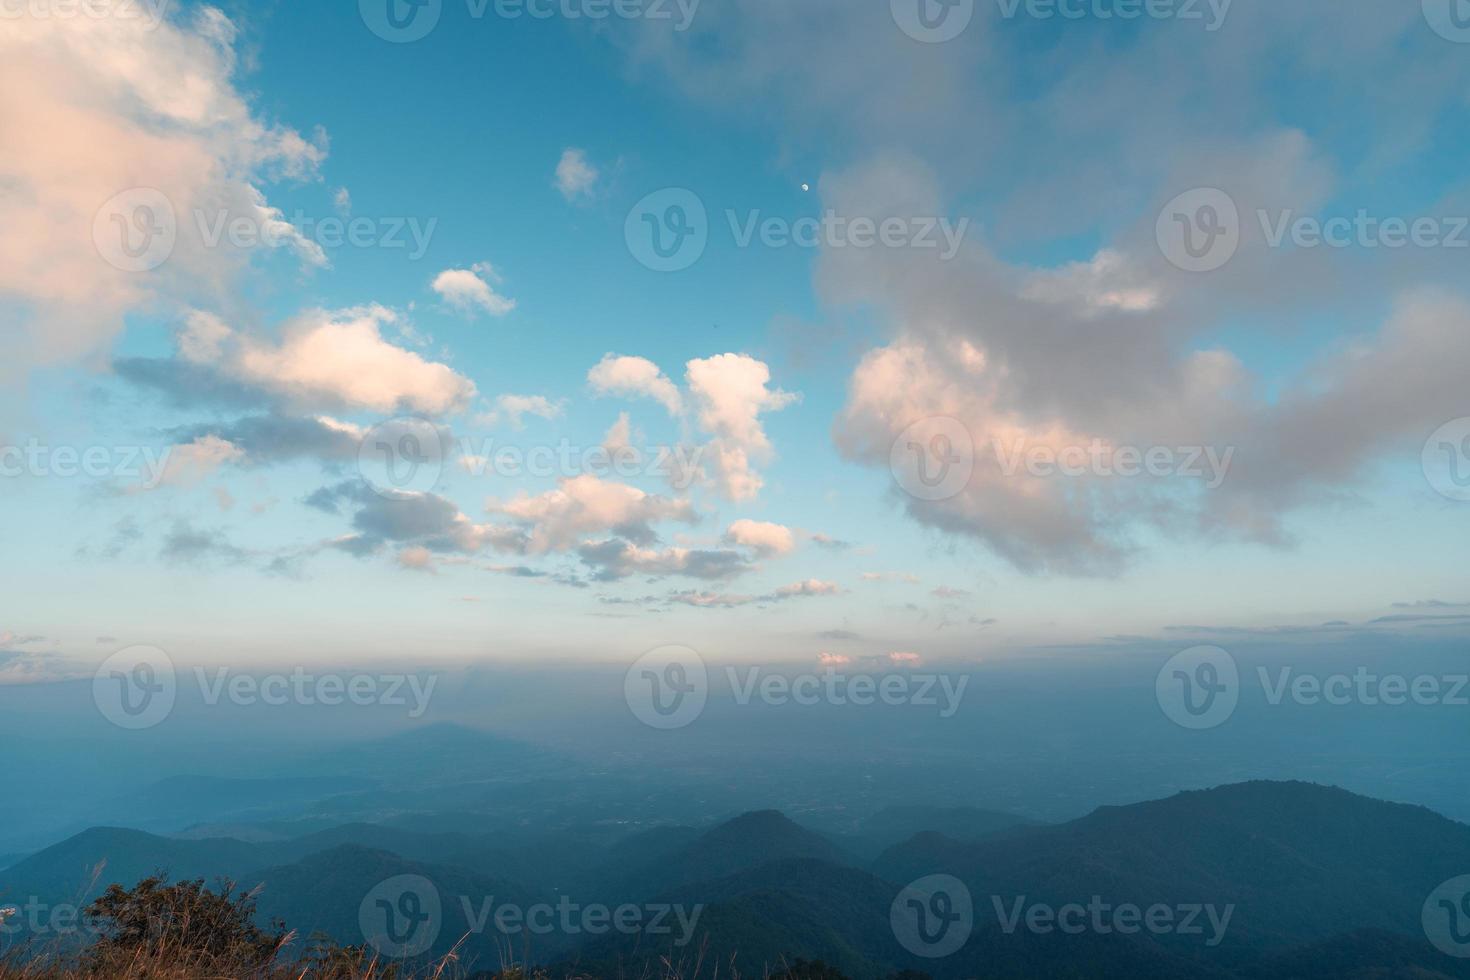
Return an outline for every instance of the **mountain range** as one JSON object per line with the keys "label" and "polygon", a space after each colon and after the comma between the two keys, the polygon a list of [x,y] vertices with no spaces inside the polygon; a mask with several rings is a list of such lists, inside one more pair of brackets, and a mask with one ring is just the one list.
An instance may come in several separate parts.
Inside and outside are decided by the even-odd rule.
{"label": "mountain range", "polygon": [[[674,824],[613,835],[487,826],[480,833],[354,822],[278,840],[159,835],[126,828],[93,827],[0,871],[0,902],[85,902],[109,882],[128,884],[161,870],[175,879],[225,876],[259,892],[260,913],[284,919],[303,936],[317,932],[360,944],[372,891],[386,880],[423,881],[439,907],[431,953],[458,946],[466,961],[489,970],[510,956],[601,976],[636,975],[653,957],[756,975],[797,959],[824,961],[851,978],[882,978],[907,970],[936,977],[1193,977],[1247,980],[1272,977],[1470,977],[1470,960],[1447,956],[1427,940],[1422,920],[1426,898],[1443,882],[1470,873],[1470,828],[1423,808],[1374,800],[1336,788],[1296,782],[1248,782],[1100,810],[1068,823],[1048,825],[987,811],[914,807],[875,812],[844,834],[819,832],[772,810],[753,811],[703,826]],[[972,913],[957,947],[939,957],[900,920],[951,909],[936,902],[932,876],[942,876],[946,904],[966,893]],[[614,929],[581,914],[593,906],[667,909],[668,930]],[[578,909],[546,930],[497,930],[494,911],[505,907]],[[1169,923],[1128,930],[1127,908],[1168,911]]]}

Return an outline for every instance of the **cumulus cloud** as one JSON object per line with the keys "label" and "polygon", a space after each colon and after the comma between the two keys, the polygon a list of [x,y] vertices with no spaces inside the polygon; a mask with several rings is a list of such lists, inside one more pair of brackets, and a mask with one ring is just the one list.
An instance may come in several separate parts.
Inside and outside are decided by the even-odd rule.
{"label": "cumulus cloud", "polygon": [[338,514],[351,507],[353,533],[334,542],[333,547],[358,555],[373,554],[389,543],[407,547],[420,547],[434,553],[453,554],[474,554],[488,549],[516,553],[527,550],[527,538],[520,529],[510,526],[472,522],[451,500],[429,492],[377,490],[360,481],[347,481],[315,491],[306,498],[307,505],[327,513]]}
{"label": "cumulus cloud", "polygon": [[560,418],[564,410],[564,405],[539,395],[525,395],[505,394],[497,397],[493,409],[478,416],[475,421],[483,425],[493,427],[505,422],[518,431],[523,427],[523,419],[527,414],[549,420]]}
{"label": "cumulus cloud", "polygon": [[533,552],[564,551],[576,546],[584,536],[610,533],[639,545],[649,545],[658,539],[652,525],[663,521],[695,522],[696,515],[690,502],[647,493],[630,485],[601,479],[591,474],[562,479],[557,489],[533,496],[523,491],[516,497],[503,501],[492,499],[485,504],[488,511],[505,515],[528,527],[530,548]]}
{"label": "cumulus cloud", "polygon": [[184,519],[174,523],[164,537],[160,545],[159,558],[169,564],[201,565],[224,564],[239,564],[252,557],[252,553],[233,544],[222,530],[197,527]]}
{"label": "cumulus cloud", "polygon": [[[890,251],[831,250],[819,262],[818,281],[830,299],[873,304],[894,326],[895,338],[865,355],[854,370],[834,435],[843,454],[886,470],[898,465],[899,484],[916,485],[926,456],[893,449],[912,424],[934,419],[954,420],[973,470],[956,492],[937,501],[894,491],[912,517],[940,531],[974,538],[1025,571],[1112,574],[1139,551],[1140,532],[1151,526],[1171,534],[1228,535],[1279,543],[1291,540],[1284,515],[1351,482],[1386,451],[1414,452],[1434,426],[1458,415],[1453,368],[1470,357],[1466,303],[1444,293],[1406,292],[1379,334],[1321,358],[1275,401],[1262,397],[1259,383],[1236,356],[1197,337],[1231,303],[1230,289],[1249,294],[1257,257],[1245,253],[1227,274],[1185,291],[1176,288],[1149,229],[1147,245],[1127,231],[1113,256],[1039,280],[1034,270],[1004,264],[981,242],[968,242],[951,263]],[[1321,184],[1316,154],[1298,134],[1266,138],[1258,161],[1231,161],[1242,199],[1271,203],[1314,199]],[[828,182],[832,194],[880,216],[892,207],[939,208],[933,176],[913,159],[884,156]],[[1073,476],[1037,472],[1014,463],[1018,453],[1055,455],[1092,447],[1194,451],[1195,472],[1122,478],[1095,469]],[[1209,481],[1209,455],[1228,462],[1217,483]]]}
{"label": "cumulus cloud", "polygon": [[591,197],[599,176],[599,170],[590,163],[584,150],[568,147],[563,152],[555,169],[555,182],[557,188],[566,200],[573,201],[580,197]]}
{"label": "cumulus cloud", "polygon": [[467,315],[482,313],[497,317],[506,315],[516,308],[516,302],[497,293],[495,286],[502,284],[502,279],[489,263],[476,263],[468,269],[449,269],[439,273],[433,281],[431,287],[454,310]]}
{"label": "cumulus cloud", "polygon": [[655,576],[681,575],[692,578],[716,580],[730,578],[748,569],[750,563],[741,553],[728,550],[704,550],[675,547],[660,549],[640,547],[629,542],[614,538],[605,540],[589,542],[578,548],[578,556],[595,570],[594,578],[601,581],[610,581],[636,574]]}
{"label": "cumulus cloud", "polygon": [[628,453],[634,449],[632,445],[632,427],[628,413],[622,412],[603,437],[602,445],[610,455],[617,457]]}
{"label": "cumulus cloud", "polygon": [[671,416],[680,416],[683,411],[683,401],[677,386],[651,361],[646,358],[609,353],[588,372],[588,381],[594,392],[600,395],[612,395],[624,397],[642,396],[652,398],[664,406]]}
{"label": "cumulus cloud", "polygon": [[202,424],[179,430],[175,434],[196,440],[213,438],[237,449],[240,455],[229,460],[246,465],[262,465],[301,459],[313,459],[328,463],[352,461],[357,458],[365,430],[359,426],[326,416],[301,417],[272,414],[243,417],[229,422]]}
{"label": "cumulus cloud", "polygon": [[713,437],[708,447],[717,486],[724,495],[734,501],[750,500],[759,493],[764,481],[753,465],[769,459],[774,452],[760,421],[761,413],[783,409],[799,400],[799,396],[769,387],[770,371],[765,363],[743,354],[725,353],[708,358],[691,360],[686,364],[686,376],[700,428]]}
{"label": "cumulus cloud", "polygon": [[134,377],[176,393],[179,389],[164,377],[177,364],[196,396],[205,400],[216,385],[225,383],[227,395],[257,390],[263,400],[274,400],[298,407],[326,406],[385,412],[409,411],[440,415],[462,410],[477,393],[473,382],[446,366],[384,340],[382,329],[401,320],[399,314],[383,306],[371,305],[333,310],[309,310],[284,323],[279,341],[238,332],[213,315],[190,315],[178,338],[179,359],[154,366],[131,361],[128,368]]}
{"label": "cumulus cloud", "polygon": [[836,583],[815,579],[808,579],[803,581],[784,586],[777,589],[774,594],[778,598],[791,598],[803,596],[823,596],[840,594],[843,590]]}
{"label": "cumulus cloud", "polygon": [[[325,137],[304,138],[296,131],[260,120],[235,87],[234,26],[216,8],[199,6],[186,20],[126,16],[10,17],[0,35],[0,130],[27,135],[11,143],[0,165],[0,222],[8,231],[0,242],[0,298],[20,301],[6,339],[12,353],[6,366],[83,356],[109,344],[130,312],[229,297],[234,280],[249,261],[252,249],[225,241],[213,248],[192,215],[223,216],[278,230],[312,265],[322,258],[268,205],[258,185],[270,179],[312,177],[325,156]],[[151,272],[132,269],[128,250],[142,250]]]}
{"label": "cumulus cloud", "polygon": [[872,582],[894,581],[909,584],[917,584],[921,581],[917,575],[910,573],[884,572],[864,572],[859,576],[863,581]]}
{"label": "cumulus cloud", "polygon": [[748,519],[741,519],[732,523],[726,531],[725,540],[729,543],[737,546],[749,548],[761,557],[770,557],[790,554],[796,547],[795,538],[790,528],[775,523],[761,522]]}
{"label": "cumulus cloud", "polygon": [[231,442],[214,435],[203,435],[186,444],[170,447],[161,482],[172,486],[193,486],[210,476],[223,465],[238,462],[245,457],[244,450]]}
{"label": "cumulus cloud", "polygon": [[670,593],[665,600],[669,602],[703,608],[730,608],[748,605],[765,605],[784,602],[795,599],[835,595],[842,591],[835,584],[814,580],[809,580],[781,587],[769,593],[754,595],[692,591]]}
{"label": "cumulus cloud", "polygon": [[399,551],[395,558],[398,565],[406,570],[427,572],[431,573],[435,571],[434,560],[434,554],[428,548],[421,546],[410,546]]}

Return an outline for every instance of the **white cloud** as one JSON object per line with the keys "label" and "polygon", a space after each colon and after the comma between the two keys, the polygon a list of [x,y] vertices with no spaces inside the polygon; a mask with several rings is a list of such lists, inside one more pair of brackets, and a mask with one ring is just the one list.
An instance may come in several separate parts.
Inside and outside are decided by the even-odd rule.
{"label": "white cloud", "polygon": [[385,341],[380,328],[397,320],[396,312],[377,305],[337,310],[310,310],[284,324],[280,343],[239,334],[209,314],[191,316],[180,338],[180,353],[190,361],[212,363],[227,375],[301,404],[323,403],[385,412],[408,411],[441,414],[462,410],[475,394],[475,385],[446,365],[428,361],[419,355]]}
{"label": "white cloud", "polygon": [[826,596],[840,594],[841,590],[836,584],[813,579],[781,587],[770,593],[758,595],[701,592],[672,592],[667,598],[668,602],[683,604],[703,608],[729,608],[746,605],[779,603],[793,599]]}
{"label": "white cloud", "polygon": [[501,284],[502,279],[489,263],[477,263],[468,269],[449,269],[442,272],[433,280],[431,288],[445,300],[450,307],[463,314],[470,315],[480,312],[497,317],[506,315],[516,308],[516,302],[497,293],[494,286]]}
{"label": "white cloud", "polygon": [[191,310],[186,316],[184,326],[177,339],[179,353],[185,359],[194,363],[209,363],[219,360],[225,342],[231,338],[233,331],[218,315],[207,311]]}
{"label": "white cloud", "polygon": [[570,147],[563,151],[555,171],[555,180],[557,188],[566,200],[571,201],[579,197],[591,197],[600,172],[588,160],[584,150]]}
{"label": "white cloud", "polygon": [[245,458],[245,453],[239,446],[213,435],[204,435],[187,444],[170,447],[161,483],[177,486],[191,486],[199,483],[225,464],[238,462]]}
{"label": "white cloud", "polygon": [[433,553],[428,548],[421,546],[411,546],[401,549],[397,554],[395,560],[400,567],[408,570],[430,572],[435,572]]}
{"label": "white cloud", "polygon": [[[869,304],[893,325],[894,339],[864,355],[851,376],[848,401],[833,431],[843,454],[886,470],[898,463],[918,470],[919,454],[892,454],[895,441],[915,422],[940,417],[959,421],[973,446],[973,473],[953,495],[937,500],[898,494],[911,517],[942,532],[972,537],[1026,571],[1111,575],[1129,561],[1148,528],[1172,535],[1233,536],[1278,544],[1291,541],[1284,514],[1348,486],[1389,449],[1413,454],[1436,425],[1465,413],[1451,377],[1470,357],[1470,303],[1433,292],[1403,294],[1379,335],[1317,360],[1270,401],[1240,359],[1200,337],[1223,317],[1261,301],[1278,266],[1296,256],[1264,257],[1260,241],[1246,241],[1230,266],[1181,289],[1158,250],[1151,221],[1084,265],[1064,267],[1049,277],[1003,263],[980,242],[968,242],[950,263],[909,254],[831,250],[819,259],[818,281],[830,302]],[[1300,133],[1265,137],[1254,156],[1214,162],[1241,200],[1271,205],[1317,200],[1325,183],[1316,153]],[[1048,475],[1006,465],[1005,453],[1075,450],[1092,446],[1199,450],[1195,472],[1210,475],[1209,452],[1231,461],[1217,484],[1192,475],[1121,478],[1104,472]],[[925,210],[939,207],[931,174],[912,160],[882,157],[826,183],[841,210],[881,215],[894,200]],[[1172,288],[1153,288],[1151,277],[1162,277]]]}
{"label": "white cloud", "polygon": [[561,402],[553,402],[544,396],[505,394],[496,399],[494,409],[477,417],[476,422],[491,428],[507,421],[513,429],[522,429],[524,416],[531,415],[548,420],[555,420],[563,415],[564,407]]}
{"label": "white cloud", "polygon": [[[311,177],[325,157],[325,137],[303,138],[296,131],[262,122],[234,86],[234,27],[217,9],[196,7],[189,23],[138,16],[7,17],[0,35],[0,131],[14,134],[0,163],[0,228],[0,297],[20,300],[22,341],[13,349],[7,367],[84,356],[108,345],[129,312],[232,298],[235,276],[248,264],[251,250],[224,242],[212,248],[193,214],[270,224],[314,266],[325,258],[269,205],[257,185],[266,179]],[[125,238],[129,248],[154,243],[162,264],[143,274],[114,264]],[[153,237],[139,237],[145,225]]]}
{"label": "white cloud", "polygon": [[625,454],[632,450],[632,428],[628,413],[622,412],[603,437],[602,447],[615,457],[621,454]]}
{"label": "white cloud", "polygon": [[781,556],[789,554],[795,550],[796,545],[793,533],[790,528],[775,523],[761,522],[748,519],[740,519],[729,525],[725,537],[726,541],[735,545],[748,548],[763,557]]}
{"label": "white cloud", "polygon": [[588,372],[588,381],[596,394],[627,397],[642,396],[653,398],[665,407],[672,416],[680,416],[683,411],[683,401],[677,386],[651,361],[647,358],[608,354]]}
{"label": "white cloud", "polygon": [[742,554],[727,550],[706,550],[671,547],[662,549],[643,547],[615,538],[588,542],[578,548],[578,554],[585,563],[597,570],[596,578],[603,581],[612,581],[634,574],[657,576],[681,575],[693,578],[716,580],[732,577],[747,570],[750,564]]}
{"label": "white cloud", "polygon": [[809,579],[783,586],[775,590],[774,596],[779,599],[816,596],[825,596],[841,594],[842,590],[840,586],[833,582],[816,579]]}
{"label": "white cloud", "polygon": [[602,480],[590,473],[561,480],[558,489],[533,496],[524,492],[507,501],[490,500],[485,504],[488,511],[506,515],[530,527],[530,550],[538,552],[567,550],[573,547],[586,535],[612,533],[638,544],[648,544],[657,539],[651,525],[665,521],[694,522],[696,518],[691,503],[646,493],[630,485]]}
{"label": "white cloud", "polygon": [[772,448],[758,417],[764,412],[780,410],[800,400],[798,395],[768,388],[771,373],[765,363],[743,354],[725,353],[708,358],[691,360],[686,364],[686,375],[700,428],[713,437],[708,447],[713,463],[715,483],[725,496],[734,501],[753,500],[763,485],[763,480],[753,465],[771,458]]}

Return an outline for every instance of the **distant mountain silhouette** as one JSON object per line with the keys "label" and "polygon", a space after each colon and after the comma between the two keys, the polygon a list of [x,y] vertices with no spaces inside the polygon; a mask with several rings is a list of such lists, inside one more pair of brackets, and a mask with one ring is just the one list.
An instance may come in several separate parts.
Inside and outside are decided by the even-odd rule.
{"label": "distant mountain silhouette", "polygon": [[[1470,961],[1455,961],[1430,945],[1419,922],[1424,900],[1439,883],[1470,872],[1470,828],[1419,807],[1377,801],[1328,787],[1296,782],[1251,782],[1098,811],[1056,826],[1025,825],[979,811],[904,809],[875,819],[884,832],[933,819],[938,828],[916,833],[869,862],[774,810],[754,811],[705,829],[674,825],[636,832],[607,844],[594,835],[525,828],[478,833],[432,832],[368,823],[347,824],[284,840],[180,839],[115,828],[93,828],[0,871],[0,903],[34,895],[50,901],[79,901],[98,861],[108,861],[91,894],[113,880],[128,884],[163,868],[175,878],[229,876],[248,886],[262,885],[261,911],[280,916],[303,934],[320,929],[347,943],[364,939],[359,914],[378,883],[405,874],[427,879],[444,903],[433,952],[465,939],[465,955],[490,969],[508,943],[517,958],[552,961],[602,977],[639,976],[656,960],[735,964],[743,975],[762,975],[798,958],[827,962],[857,980],[916,970],[940,979],[1045,977],[1231,980],[1360,980],[1470,978]],[[496,906],[556,901],[563,895],[579,903],[672,903],[700,915],[690,945],[676,945],[672,935],[629,934],[504,936],[473,921],[488,899]],[[1110,905],[1230,908],[1230,921],[1212,939],[1169,931],[1041,931],[1006,923],[1007,910],[1092,902]],[[961,946],[943,958],[925,959],[897,939],[889,916],[905,884],[935,873],[954,877],[971,893],[975,919]]]}
{"label": "distant mountain silhouette", "polygon": [[660,895],[691,882],[714,880],[774,861],[789,859],[814,859],[841,866],[859,863],[820,834],[802,827],[777,811],[767,810],[746,813],[706,831],[684,845],[653,858],[631,876],[623,887],[644,896]]}
{"label": "distant mountain silhouette", "polygon": [[967,807],[900,806],[884,808],[861,822],[858,835],[863,840],[881,843],[883,847],[891,846],[922,832],[935,832],[960,841],[975,840],[1019,828],[1038,825],[1036,821],[1003,812]]}
{"label": "distant mountain silhouette", "polygon": [[[499,967],[501,946],[511,946],[518,956],[551,956],[566,949],[576,939],[560,935],[530,936],[518,933],[509,937],[496,932],[493,915],[484,912],[508,904],[524,909],[538,903],[554,903],[556,898],[503,879],[440,865],[411,861],[392,853],[354,845],[345,845],[313,854],[295,863],[250,873],[250,880],[260,882],[259,909],[264,917],[278,917],[292,926],[303,940],[319,932],[351,945],[366,941],[360,917],[364,901],[370,901],[377,887],[402,875],[427,880],[442,915],[432,926],[436,937],[421,955],[427,958],[442,955],[458,944],[462,962],[485,969]],[[381,895],[393,905],[401,892]]]}
{"label": "distant mountain silhouette", "polygon": [[22,860],[0,873],[0,902],[19,902],[33,896],[44,902],[84,903],[100,894],[110,882],[129,886],[160,870],[167,870],[174,880],[199,877],[213,879],[220,876],[237,878],[260,864],[261,846],[232,839],[179,840],[125,828],[97,827],[85,831]]}
{"label": "distant mountain silhouette", "polygon": [[1078,901],[1098,893],[1115,901],[1236,904],[1227,944],[1269,948],[1301,943],[1368,926],[1417,933],[1423,899],[1438,884],[1470,867],[1470,828],[1422,808],[1373,800],[1339,789],[1298,782],[1250,782],[1122,807],[1105,807],[1069,824],[1031,829],[996,839],[962,844],[926,834],[888,851],[873,864],[876,872],[893,881],[906,881],[937,871],[957,876],[979,894],[1022,895],[1052,903]]}
{"label": "distant mountain silhouette", "polygon": [[[1438,952],[1425,940],[1419,922],[1423,900],[1438,883],[1470,870],[1470,828],[1418,807],[1374,801],[1342,790],[1308,784],[1258,782],[1184,794],[1150,803],[1104,808],[1069,824],[1011,830],[980,841],[959,841],[933,831],[919,834],[875,860],[871,874],[824,860],[768,862],[723,878],[689,883],[668,893],[679,901],[707,903],[699,940],[710,954],[738,955],[747,972],[797,956],[838,965],[851,977],[881,977],[903,967],[942,977],[1132,977],[1265,978],[1333,975],[1315,964],[1333,963],[1365,977],[1460,977],[1464,965]],[[1087,903],[1095,895],[1110,904],[1235,906],[1218,948],[1195,936],[1043,933],[1002,929],[995,905]],[[903,884],[930,874],[951,874],[967,884],[974,902],[976,926],[964,948],[941,960],[923,961],[897,946],[887,925],[890,905]],[[637,959],[636,944],[621,937],[586,948],[587,961],[608,969]],[[762,824],[786,830],[768,817]]]}

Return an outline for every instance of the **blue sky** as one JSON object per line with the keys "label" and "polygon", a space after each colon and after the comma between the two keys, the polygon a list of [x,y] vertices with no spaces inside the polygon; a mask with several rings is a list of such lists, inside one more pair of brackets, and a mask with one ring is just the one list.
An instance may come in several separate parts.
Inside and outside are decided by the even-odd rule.
{"label": "blue sky", "polygon": [[[1056,19],[980,1],[963,32],[939,43],[905,34],[902,5],[699,3],[684,30],[657,16],[578,18],[570,0],[538,19],[446,0],[426,37],[394,44],[368,27],[391,0],[359,4],[269,4],[118,7],[105,17],[23,14],[0,44],[0,125],[35,136],[0,158],[0,209],[20,246],[0,251],[0,338],[14,353],[1,368],[0,444],[168,456],[161,482],[118,472],[69,477],[47,462],[1,479],[0,640],[13,678],[42,677],[131,643],[156,644],[183,659],[624,659],[671,641],[731,659],[965,659],[1165,630],[1364,624],[1404,603],[1469,601],[1457,548],[1468,513],[1451,469],[1470,418],[1465,155],[1470,49],[1418,4],[1229,4],[1215,29],[1185,17],[1120,21],[1103,0]],[[704,467],[693,482],[564,471],[527,478],[474,472],[481,447],[603,446],[625,413],[630,447],[691,453]],[[357,445],[403,416],[441,440],[431,483],[392,489],[358,466]],[[995,447],[1164,451],[1169,473],[1005,471]],[[636,230],[669,219],[670,188],[689,191],[704,209],[701,256],[675,272],[647,268]],[[1425,243],[1394,248],[1358,228],[1346,248],[1268,241],[1267,225],[1357,216],[1425,222]],[[1211,193],[1231,203],[1234,240],[1188,271],[1171,208],[1202,234]],[[912,492],[934,434],[959,438],[969,478],[934,500]],[[141,193],[171,207],[168,254],[140,271],[111,242],[138,243]],[[843,224],[814,247],[740,244],[738,227],[774,218],[773,233],[830,214]],[[205,233],[221,215],[284,232],[279,249]],[[326,220],[359,221],[368,245],[334,245],[318,237]],[[1217,481],[1184,471],[1207,449],[1231,455]],[[854,219],[902,229],[894,244],[862,245]],[[1426,439],[1448,430],[1442,471],[1424,462]],[[942,229],[956,233],[954,255],[926,243]]]}

